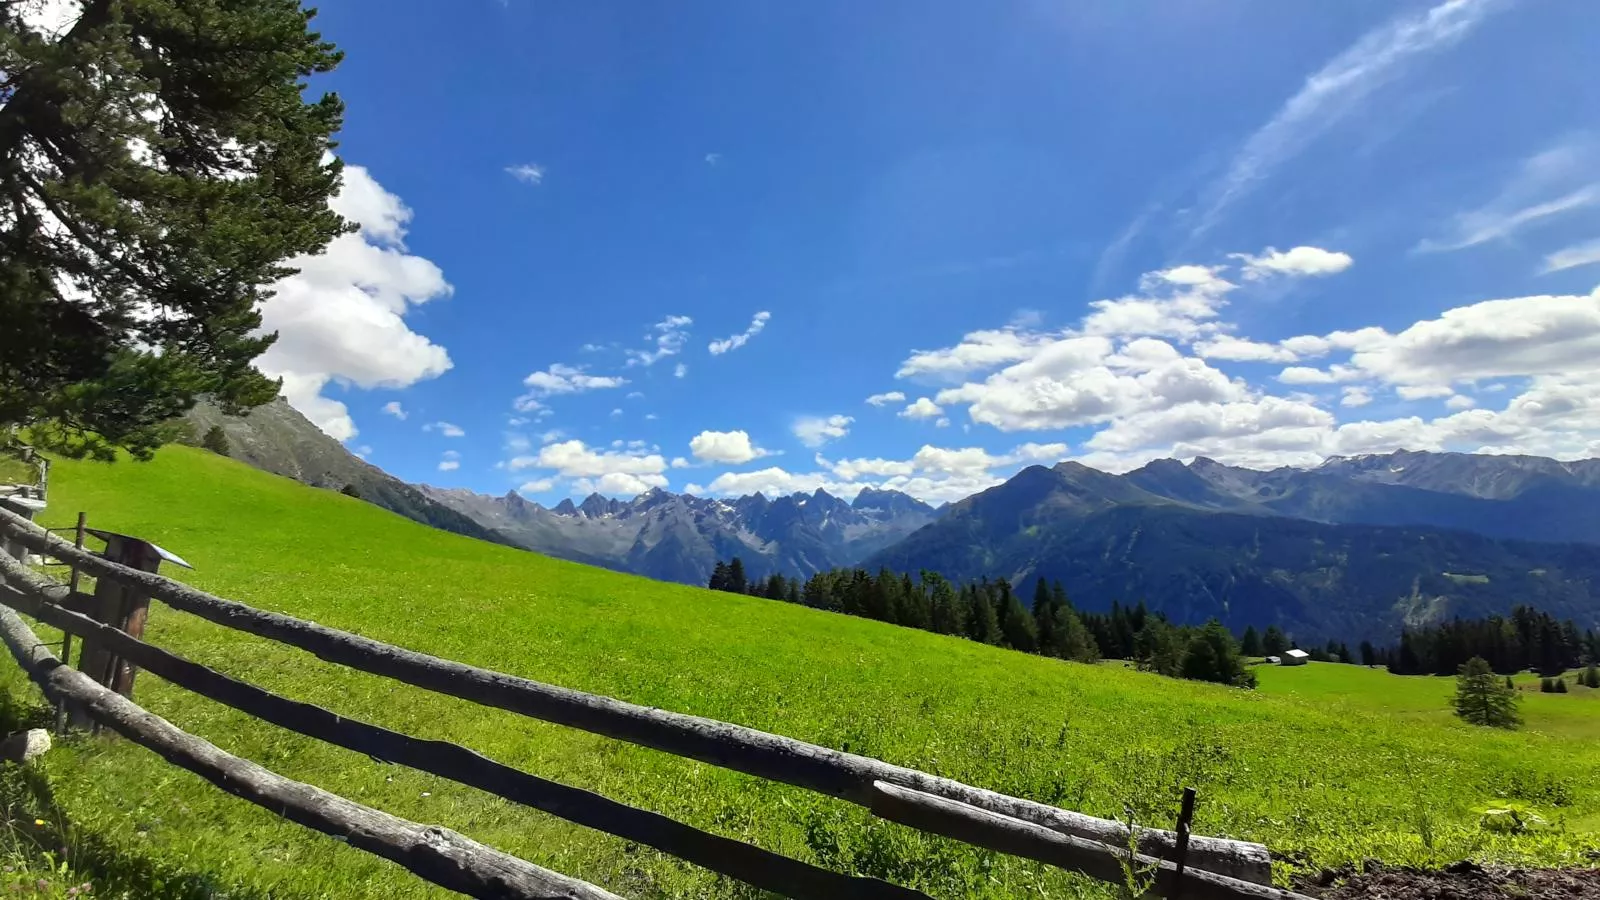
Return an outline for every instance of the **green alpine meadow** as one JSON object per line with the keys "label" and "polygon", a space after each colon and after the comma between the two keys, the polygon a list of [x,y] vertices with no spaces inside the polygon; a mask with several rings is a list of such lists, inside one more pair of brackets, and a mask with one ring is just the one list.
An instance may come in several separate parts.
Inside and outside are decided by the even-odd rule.
{"label": "green alpine meadow", "polygon": [[[146,464],[57,461],[44,524],[63,527],[84,509],[91,525],[152,540],[195,565],[163,572],[222,596],[446,658],[645,705],[721,719],[923,770],[1014,795],[1148,826],[1172,827],[1183,787],[1198,790],[1195,833],[1261,841],[1273,851],[1277,882],[1375,858],[1391,865],[1441,866],[1461,859],[1545,866],[1590,864],[1600,845],[1600,689],[1541,694],[1533,674],[1515,678],[1524,724],[1517,732],[1465,725],[1450,712],[1454,678],[1404,677],[1354,665],[1256,666],[1257,691],[1158,677],[1112,662],[1086,666],[786,603],[645,580],[434,530],[333,490],[311,488],[199,449],[169,445]],[[155,603],[147,640],[273,691],[421,737],[458,742],[513,766],[842,871],[882,877],[942,897],[1112,897],[1119,888],[884,822],[842,801],[412,688],[193,618]],[[4,783],[15,820],[97,864],[98,890],[160,890],[163,896],[278,898],[445,896],[407,871],[237,799],[127,741],[106,736],[71,739]],[[141,674],[134,699],[180,727],[282,774],[419,822],[439,825],[628,897],[745,897],[756,891],[652,851],[448,782],[313,741],[252,719]],[[39,692],[11,665],[1,667],[8,725],[45,717]]]}

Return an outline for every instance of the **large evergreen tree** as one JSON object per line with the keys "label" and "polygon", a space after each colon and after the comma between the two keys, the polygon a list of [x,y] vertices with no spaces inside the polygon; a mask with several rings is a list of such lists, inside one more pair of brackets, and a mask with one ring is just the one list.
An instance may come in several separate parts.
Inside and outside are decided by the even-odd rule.
{"label": "large evergreen tree", "polygon": [[901,625],[922,630],[929,630],[932,626],[932,616],[930,600],[924,586],[913,583],[908,575],[901,575],[900,582],[899,607],[896,620]]}
{"label": "large evergreen tree", "polygon": [[1050,613],[1053,622],[1051,655],[1084,663],[1094,663],[1100,659],[1101,654],[1096,642],[1075,611],[1068,606],[1052,603]]}
{"label": "large evergreen tree", "polygon": [[727,578],[725,590],[736,593],[743,594],[748,592],[749,585],[744,565],[740,557],[735,556],[729,563],[727,573]]}
{"label": "large evergreen tree", "polygon": [[1241,641],[1240,652],[1247,657],[1260,657],[1266,655],[1264,651],[1261,637],[1253,625],[1249,625],[1245,631]]}
{"label": "large evergreen tree", "polygon": [[1180,675],[1185,649],[1181,636],[1171,624],[1157,617],[1149,617],[1134,638],[1135,652],[1134,659],[1141,670],[1174,677]]}
{"label": "large evergreen tree", "polygon": [[768,599],[785,600],[788,592],[786,581],[780,573],[772,573],[767,580],[761,595]]}
{"label": "large evergreen tree", "polygon": [[1511,729],[1516,728],[1521,722],[1517,704],[1519,699],[1515,691],[1504,684],[1497,678],[1488,662],[1481,657],[1474,657],[1462,665],[1458,674],[1454,708],[1456,715],[1471,724]]}
{"label": "large evergreen tree", "polygon": [[1208,681],[1224,684],[1244,684],[1246,671],[1238,647],[1229,631],[1214,618],[1192,635],[1185,648],[1181,666],[1181,673],[1184,678]]}
{"label": "large evergreen tree", "polygon": [[1053,612],[1054,606],[1053,598],[1045,579],[1041,577],[1037,579],[1032,606],[1032,613],[1037,626],[1037,638],[1040,651],[1049,655],[1060,655],[1053,651],[1057,643],[1055,633],[1056,618]]}
{"label": "large evergreen tree", "polygon": [[259,306],[272,283],[292,272],[285,261],[322,248],[346,226],[326,203],[339,184],[340,164],[329,161],[343,106],[332,94],[307,103],[302,94],[306,77],[333,69],[341,55],[308,26],[311,16],[296,0],[83,0],[75,20],[59,36],[34,29],[30,16],[38,4],[0,1],[0,285],[0,434],[19,425],[37,425],[60,450],[108,458],[119,445],[142,457],[174,434],[165,424],[207,393],[232,412],[272,400],[279,386],[251,367],[273,338],[259,333]]}
{"label": "large evergreen tree", "polygon": [[1277,625],[1268,625],[1262,639],[1262,648],[1265,656],[1281,656],[1290,646],[1288,639]]}
{"label": "large evergreen tree", "polygon": [[1005,644],[1014,649],[1025,652],[1035,652],[1038,648],[1038,628],[1033,616],[1023,605],[1021,599],[1007,591],[1000,621],[1001,631]]}
{"label": "large evergreen tree", "polygon": [[935,573],[925,572],[922,575],[924,585],[929,586],[931,611],[931,629],[942,634],[960,634],[962,630],[962,615],[957,603],[957,598],[949,582]]}
{"label": "large evergreen tree", "polygon": [[998,617],[986,590],[981,589],[977,586],[969,585],[967,589],[969,594],[967,606],[966,633],[969,638],[982,643],[997,644],[1001,642],[1002,636]]}

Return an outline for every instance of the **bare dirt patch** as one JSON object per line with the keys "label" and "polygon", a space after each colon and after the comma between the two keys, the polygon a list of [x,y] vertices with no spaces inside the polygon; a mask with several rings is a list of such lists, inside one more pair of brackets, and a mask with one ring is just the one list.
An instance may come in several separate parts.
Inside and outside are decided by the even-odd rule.
{"label": "bare dirt patch", "polygon": [[1470,862],[1462,862],[1437,871],[1369,866],[1362,872],[1332,870],[1298,888],[1305,893],[1323,900],[1600,900],[1600,868],[1546,869],[1523,869],[1480,866]]}

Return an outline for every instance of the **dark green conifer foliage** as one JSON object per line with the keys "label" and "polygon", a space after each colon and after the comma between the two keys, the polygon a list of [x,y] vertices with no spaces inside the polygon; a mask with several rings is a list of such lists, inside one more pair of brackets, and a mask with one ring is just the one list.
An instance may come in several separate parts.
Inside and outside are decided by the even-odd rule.
{"label": "dark green conifer foliage", "polygon": [[308,26],[312,16],[293,0],[162,2],[99,0],[83,3],[79,21],[60,39],[43,39],[23,22],[28,3],[0,2],[0,69],[5,104],[0,109],[0,339],[0,427],[33,426],[35,439],[65,454],[110,459],[119,446],[142,458],[177,434],[167,423],[207,394],[233,413],[273,400],[281,386],[251,366],[274,338],[260,333],[259,305],[294,257],[319,251],[348,227],[326,202],[339,185],[340,165],[326,162],[342,120],[343,106],[336,96],[302,97],[307,77],[334,69],[342,55]]}

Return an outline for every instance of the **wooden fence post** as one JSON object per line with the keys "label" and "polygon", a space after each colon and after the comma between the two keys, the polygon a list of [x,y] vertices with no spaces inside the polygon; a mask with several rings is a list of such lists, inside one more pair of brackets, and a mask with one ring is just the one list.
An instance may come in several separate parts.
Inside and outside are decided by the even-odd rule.
{"label": "wooden fence post", "polygon": [[1196,795],[1195,789],[1186,787],[1183,791],[1180,812],[1176,827],[1176,845],[1174,862],[1175,866],[1172,882],[1171,900],[1180,900],[1184,888],[1183,879],[1195,805]]}
{"label": "wooden fence post", "polygon": [[[66,703],[64,699],[57,704],[55,723],[56,732],[60,735],[65,735],[68,727],[68,712]],[[74,543],[76,549],[83,550],[86,534],[86,512],[80,511],[77,515]],[[63,631],[61,659],[64,665],[71,667],[72,633]],[[77,594],[81,579],[81,571],[76,563],[70,563],[71,569],[69,584],[69,594]]]}
{"label": "wooden fence post", "polygon": [[[127,585],[110,578],[98,578],[94,594],[85,612],[96,621],[115,627],[135,638],[142,638],[148,616],[150,595],[137,586]],[[131,699],[136,669],[96,641],[84,638],[78,669],[97,683]],[[147,541],[126,535],[89,528],[86,532],[106,541],[106,548],[102,555],[106,560],[146,572],[157,573],[163,560],[170,560],[187,567],[187,563]],[[93,724],[81,710],[72,710],[72,724],[79,727]]]}
{"label": "wooden fence post", "polygon": [[[42,498],[29,496],[26,491],[0,498],[0,505],[30,521],[47,506]],[[6,536],[0,549],[19,561],[26,564],[29,558],[29,550],[13,536]]]}

